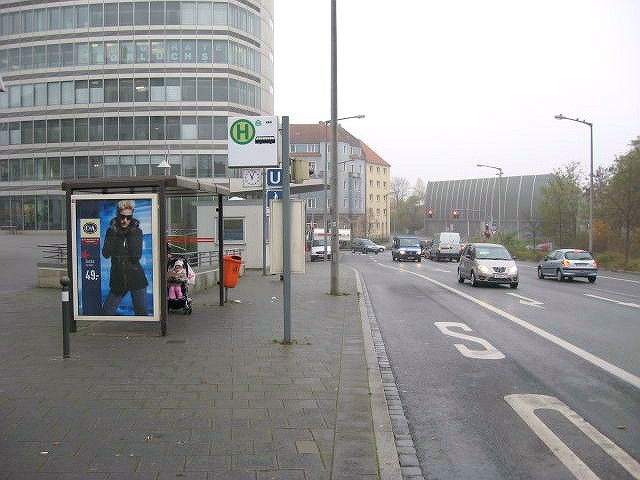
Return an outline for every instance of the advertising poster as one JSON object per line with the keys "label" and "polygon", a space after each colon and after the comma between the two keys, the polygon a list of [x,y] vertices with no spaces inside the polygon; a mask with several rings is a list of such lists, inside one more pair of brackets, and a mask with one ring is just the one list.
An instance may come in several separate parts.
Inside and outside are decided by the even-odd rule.
{"label": "advertising poster", "polygon": [[159,247],[158,239],[157,194],[107,194],[103,195],[71,195],[71,206],[73,232],[72,239],[74,302],[75,320],[159,321],[160,315],[159,307],[160,295],[159,286],[160,274],[155,267],[158,263]]}

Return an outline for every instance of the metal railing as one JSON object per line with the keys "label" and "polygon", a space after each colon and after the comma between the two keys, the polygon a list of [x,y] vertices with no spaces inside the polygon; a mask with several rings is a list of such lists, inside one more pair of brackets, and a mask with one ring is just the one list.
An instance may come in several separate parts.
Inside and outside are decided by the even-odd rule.
{"label": "metal railing", "polygon": [[67,259],[67,248],[66,243],[52,243],[48,244],[41,244],[37,245],[41,250],[41,256],[44,263],[50,263],[55,264],[66,265]]}
{"label": "metal railing", "polygon": [[[170,244],[171,249],[173,254],[185,257],[191,267],[214,266],[218,266],[218,250],[206,251],[185,251],[180,247]],[[43,263],[66,265],[67,259],[67,248],[66,243],[52,243],[48,244],[41,244],[37,245],[41,250],[41,257]],[[224,249],[224,255],[236,255],[243,256],[245,250],[241,248]]]}
{"label": "metal railing", "polygon": [[[187,261],[192,267],[212,266],[217,266],[219,262],[218,257],[219,257],[217,249],[214,251],[174,252],[178,255],[185,257]],[[238,248],[226,249],[223,251],[223,255],[238,255],[242,257],[244,253],[244,249]]]}

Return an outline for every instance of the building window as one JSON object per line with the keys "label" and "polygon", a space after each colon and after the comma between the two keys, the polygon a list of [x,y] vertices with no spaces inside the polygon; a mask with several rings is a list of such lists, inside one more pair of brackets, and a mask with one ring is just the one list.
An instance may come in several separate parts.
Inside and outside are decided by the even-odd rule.
{"label": "building window", "polygon": [[104,97],[103,80],[95,79],[89,81],[89,88],[90,94],[89,99],[90,103],[104,103]]}
{"label": "building window", "polygon": [[240,218],[223,218],[223,238],[226,243],[230,241],[235,243],[244,242],[245,237],[244,232],[244,219]]}
{"label": "building window", "polygon": [[181,139],[192,140],[197,139],[197,124],[195,116],[183,116],[182,119],[181,135]]}
{"label": "building window", "polygon": [[213,137],[213,121],[212,117],[206,116],[197,116],[198,130],[198,140],[211,140]]}
{"label": "building window", "polygon": [[[150,4],[147,2],[137,2],[133,4],[134,6],[134,21],[135,25],[149,25],[149,8]],[[153,3],[160,3],[158,2],[150,2]]]}
{"label": "building window", "polygon": [[135,140],[149,140],[149,136],[150,132],[149,127],[149,116],[138,116],[134,118],[134,128]]}
{"label": "building window", "polygon": [[150,118],[150,140],[164,140],[165,136],[164,117],[160,116],[154,116]]}
{"label": "building window", "polygon": [[212,177],[212,156],[210,155],[202,154],[198,156],[198,177],[202,178],[207,177]]}
{"label": "building window", "polygon": [[182,155],[183,175],[187,177],[197,177],[197,155]]}
{"label": "building window", "polygon": [[102,116],[97,118],[90,118],[89,125],[89,141],[103,141],[103,120]]}
{"label": "building window", "polygon": [[74,118],[69,118],[67,119],[61,119],[61,142],[65,143],[66,142],[73,142],[75,137],[74,132]]}
{"label": "building window", "polygon": [[86,142],[88,138],[88,118],[75,118],[75,142]]}
{"label": "building window", "polygon": [[104,103],[113,103],[118,102],[118,79],[106,79],[103,81],[104,89]]}
{"label": "building window", "polygon": [[145,78],[135,78],[134,97],[135,102],[149,102],[149,79]]}
{"label": "building window", "polygon": [[104,120],[104,141],[118,141],[118,117],[105,117]]}

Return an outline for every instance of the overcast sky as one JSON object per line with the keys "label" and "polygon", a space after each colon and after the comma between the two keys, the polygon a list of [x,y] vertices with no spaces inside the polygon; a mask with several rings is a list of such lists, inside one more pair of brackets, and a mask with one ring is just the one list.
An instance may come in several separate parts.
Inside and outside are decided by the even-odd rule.
{"label": "overcast sky", "polygon": [[[343,121],[341,125],[370,146],[390,164],[392,177],[406,177],[412,185],[418,176],[426,181],[492,176],[497,171],[475,167],[478,162],[502,167],[505,176],[548,173],[573,161],[580,162],[586,176],[589,170],[589,127],[583,124],[553,118],[558,113],[594,123],[594,167],[610,165],[616,157],[628,151],[631,140],[640,136],[640,0],[412,0],[401,2],[374,0],[337,0],[338,90],[338,117],[365,114],[367,118]],[[275,0],[275,115],[289,115],[291,123],[314,123],[331,118],[330,0]]]}

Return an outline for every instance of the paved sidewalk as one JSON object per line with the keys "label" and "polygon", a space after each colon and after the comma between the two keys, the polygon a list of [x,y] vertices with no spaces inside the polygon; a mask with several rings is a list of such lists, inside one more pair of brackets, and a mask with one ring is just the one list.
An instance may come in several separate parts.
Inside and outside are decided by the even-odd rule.
{"label": "paved sidewalk", "polygon": [[178,479],[324,480],[397,479],[401,477],[375,353],[372,349],[367,322],[363,311],[355,272],[343,265],[340,277],[341,296],[329,296],[329,263],[308,263],[306,275],[292,275],[292,345],[283,345],[282,283],[277,276],[263,276],[261,272],[248,271],[229,293],[229,302],[220,308],[217,288],[195,295],[192,315],[170,313],[167,337],[161,337],[159,323],[79,322],[78,332],[71,334],[71,359],[62,359],[60,290],[31,288],[0,297],[0,480],[27,479],[151,480]]}

